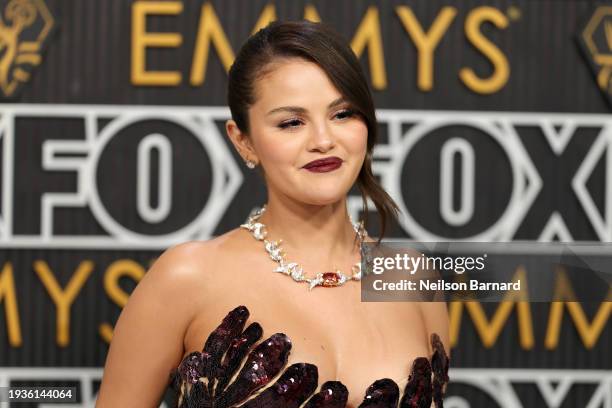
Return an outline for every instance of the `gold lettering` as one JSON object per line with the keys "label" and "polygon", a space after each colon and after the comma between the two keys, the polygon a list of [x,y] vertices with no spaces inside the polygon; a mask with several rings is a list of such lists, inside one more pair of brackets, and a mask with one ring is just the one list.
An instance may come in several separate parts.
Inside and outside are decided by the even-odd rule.
{"label": "gold lettering", "polygon": [[64,347],[69,344],[70,320],[70,308],[81,288],[93,270],[93,261],[84,261],[80,263],[76,271],[66,286],[66,289],[62,290],[46,262],[38,260],[34,262],[34,269],[39,277],[56,306],[57,310],[56,331],[57,329],[56,341],[59,346]]}
{"label": "gold lettering", "polygon": [[254,34],[261,29],[267,26],[271,22],[275,21],[277,19],[275,7],[273,4],[267,4],[262,11],[262,12],[251,33],[251,35]]}
{"label": "gold lettering", "polygon": [[485,22],[490,22],[499,28],[506,28],[509,23],[507,17],[497,9],[492,7],[482,6],[471,11],[466,18],[465,33],[469,41],[484,55],[489,59],[494,68],[493,74],[487,78],[479,78],[471,68],[462,68],[459,73],[461,80],[473,91],[482,94],[488,94],[493,93],[501,89],[508,81],[510,73],[510,69],[508,61],[503,53],[491,42],[484,36],[480,30],[481,25]]}
{"label": "gold lettering", "polygon": [[[545,341],[545,347],[549,349],[557,348],[563,315],[563,306],[566,305],[569,311],[569,315],[574,323],[583,343],[587,349],[591,349],[596,343],[609,318],[612,311],[612,289],[609,289],[607,296],[608,301],[602,302],[590,324],[579,302],[573,301],[556,301],[551,303]],[[576,297],[569,281],[563,269],[558,267],[557,281],[555,285],[555,290],[554,299],[561,299],[574,300]]]}
{"label": "gold lettering", "polygon": [[413,41],[418,51],[418,65],[417,84],[419,89],[423,91],[427,91],[431,90],[433,86],[434,58],[434,52],[444,34],[448,29],[457,12],[456,8],[449,6],[443,7],[426,34],[410,8],[406,6],[397,6],[396,11],[405,29]]}
{"label": "gold lettering", "polygon": [[305,6],[304,13],[304,20],[306,20],[314,22],[320,22],[321,20],[316,8],[314,5],[309,4]]}
{"label": "gold lettering", "polygon": [[[127,276],[133,279],[134,281],[139,282],[145,274],[144,268],[137,263],[131,260],[119,260],[112,263],[107,269],[104,276],[104,287],[106,292],[109,297],[116,304],[122,308],[126,305],[130,295],[124,291],[119,285],[120,277]],[[102,323],[99,327],[99,334],[108,344],[112,340],[113,328],[109,323]]]}
{"label": "gold lettering", "polygon": [[202,5],[199,25],[191,71],[190,84],[194,86],[202,85],[205,81],[206,69],[211,41],[216,50],[227,73],[235,58],[234,53],[217,16],[212,5],[208,2]]}
{"label": "gold lettering", "polygon": [[368,56],[373,88],[377,90],[381,90],[386,88],[387,82],[380,25],[378,9],[374,6],[370,6],[367,10],[351,42],[351,47],[359,59],[366,46],[368,47]]}
{"label": "gold lettering", "polygon": [[179,85],[181,81],[181,73],[177,71],[146,71],[146,49],[150,47],[179,47],[182,43],[182,37],[180,33],[151,33],[146,31],[146,20],[148,15],[176,15],[182,12],[183,6],[181,2],[175,1],[136,1],[132,6],[132,26],[131,81],[133,85],[171,86]]}
{"label": "gold lettering", "polygon": [[516,303],[519,326],[519,334],[521,347],[527,350],[533,348],[534,342],[533,326],[531,312],[527,298],[528,291],[527,286],[526,273],[524,267],[520,266],[515,273],[513,280],[515,283],[519,278],[521,282],[521,289],[519,293],[508,292],[496,310],[491,320],[489,321],[480,303],[476,301],[460,302],[450,302],[449,315],[450,322],[449,326],[451,348],[457,344],[461,321],[462,309],[464,304],[472,320],[484,346],[489,349],[494,345],[502,329],[510,314],[515,303]]}
{"label": "gold lettering", "polygon": [[[275,6],[272,4],[267,4],[263,10],[250,35],[256,34],[255,33],[277,19]],[[314,22],[320,22],[321,19],[316,9],[316,7],[310,4],[307,4],[304,9],[304,15],[303,19]]]}
{"label": "gold lettering", "polygon": [[0,303],[5,298],[5,316],[7,324],[9,344],[13,347],[17,347],[22,345],[22,339],[16,293],[14,281],[12,264],[8,261],[4,266],[0,275]]}

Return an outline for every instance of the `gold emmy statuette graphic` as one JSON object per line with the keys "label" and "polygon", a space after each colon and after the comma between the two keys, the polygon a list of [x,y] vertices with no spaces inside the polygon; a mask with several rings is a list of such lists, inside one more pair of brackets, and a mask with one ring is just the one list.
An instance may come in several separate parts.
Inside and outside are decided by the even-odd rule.
{"label": "gold emmy statuette graphic", "polygon": [[602,6],[597,8],[587,23],[580,37],[580,41],[589,59],[594,70],[599,88],[606,94],[608,101],[612,104],[612,6]]}
{"label": "gold emmy statuette graphic", "polygon": [[41,62],[41,50],[54,25],[54,19],[43,0],[11,0],[7,2],[0,2],[0,89],[4,97],[13,97],[22,84],[29,80],[32,68],[38,66]]}

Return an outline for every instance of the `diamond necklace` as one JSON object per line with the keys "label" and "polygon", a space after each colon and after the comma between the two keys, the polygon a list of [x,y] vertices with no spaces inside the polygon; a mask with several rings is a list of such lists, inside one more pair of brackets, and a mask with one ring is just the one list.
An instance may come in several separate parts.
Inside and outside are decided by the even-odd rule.
{"label": "diamond necklace", "polygon": [[[306,277],[302,267],[299,263],[286,261],[284,252],[280,245],[283,239],[276,241],[269,241],[266,239],[267,232],[265,224],[258,221],[259,217],[266,211],[266,204],[263,207],[254,209],[247,219],[246,223],[239,226],[250,231],[255,239],[264,242],[264,246],[271,259],[280,264],[272,271],[282,273],[288,275],[296,282],[305,282],[309,284],[309,291],[317,286],[328,287],[334,287],[343,285],[347,281],[352,280],[359,281],[361,278],[361,263],[357,262],[351,268],[351,275],[346,275],[337,269],[332,272],[323,272],[319,273],[313,278]],[[363,222],[357,223],[349,216],[350,221],[358,237],[360,246],[362,244],[366,233]]]}

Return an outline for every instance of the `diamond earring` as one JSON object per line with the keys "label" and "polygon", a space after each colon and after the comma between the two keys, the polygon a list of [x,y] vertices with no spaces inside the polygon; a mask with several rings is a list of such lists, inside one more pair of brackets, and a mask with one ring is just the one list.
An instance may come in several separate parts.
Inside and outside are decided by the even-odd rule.
{"label": "diamond earring", "polygon": [[255,168],[255,164],[254,162],[250,160],[246,160],[246,162],[245,162],[247,167],[251,169]]}

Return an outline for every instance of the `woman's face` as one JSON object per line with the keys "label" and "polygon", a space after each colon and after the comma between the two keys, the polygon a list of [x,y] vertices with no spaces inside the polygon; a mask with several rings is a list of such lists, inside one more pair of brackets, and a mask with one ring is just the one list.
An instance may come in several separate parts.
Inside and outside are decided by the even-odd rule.
{"label": "woman's face", "polygon": [[[366,154],[368,130],[365,122],[342,96],[319,66],[298,57],[275,62],[270,71],[255,82],[256,101],[249,110],[250,140],[257,160],[264,170],[268,189],[308,204],[319,205],[329,204],[344,198],[357,178]],[[330,171],[313,171],[304,167],[312,161],[332,157],[338,158],[341,162],[340,166]]]}

